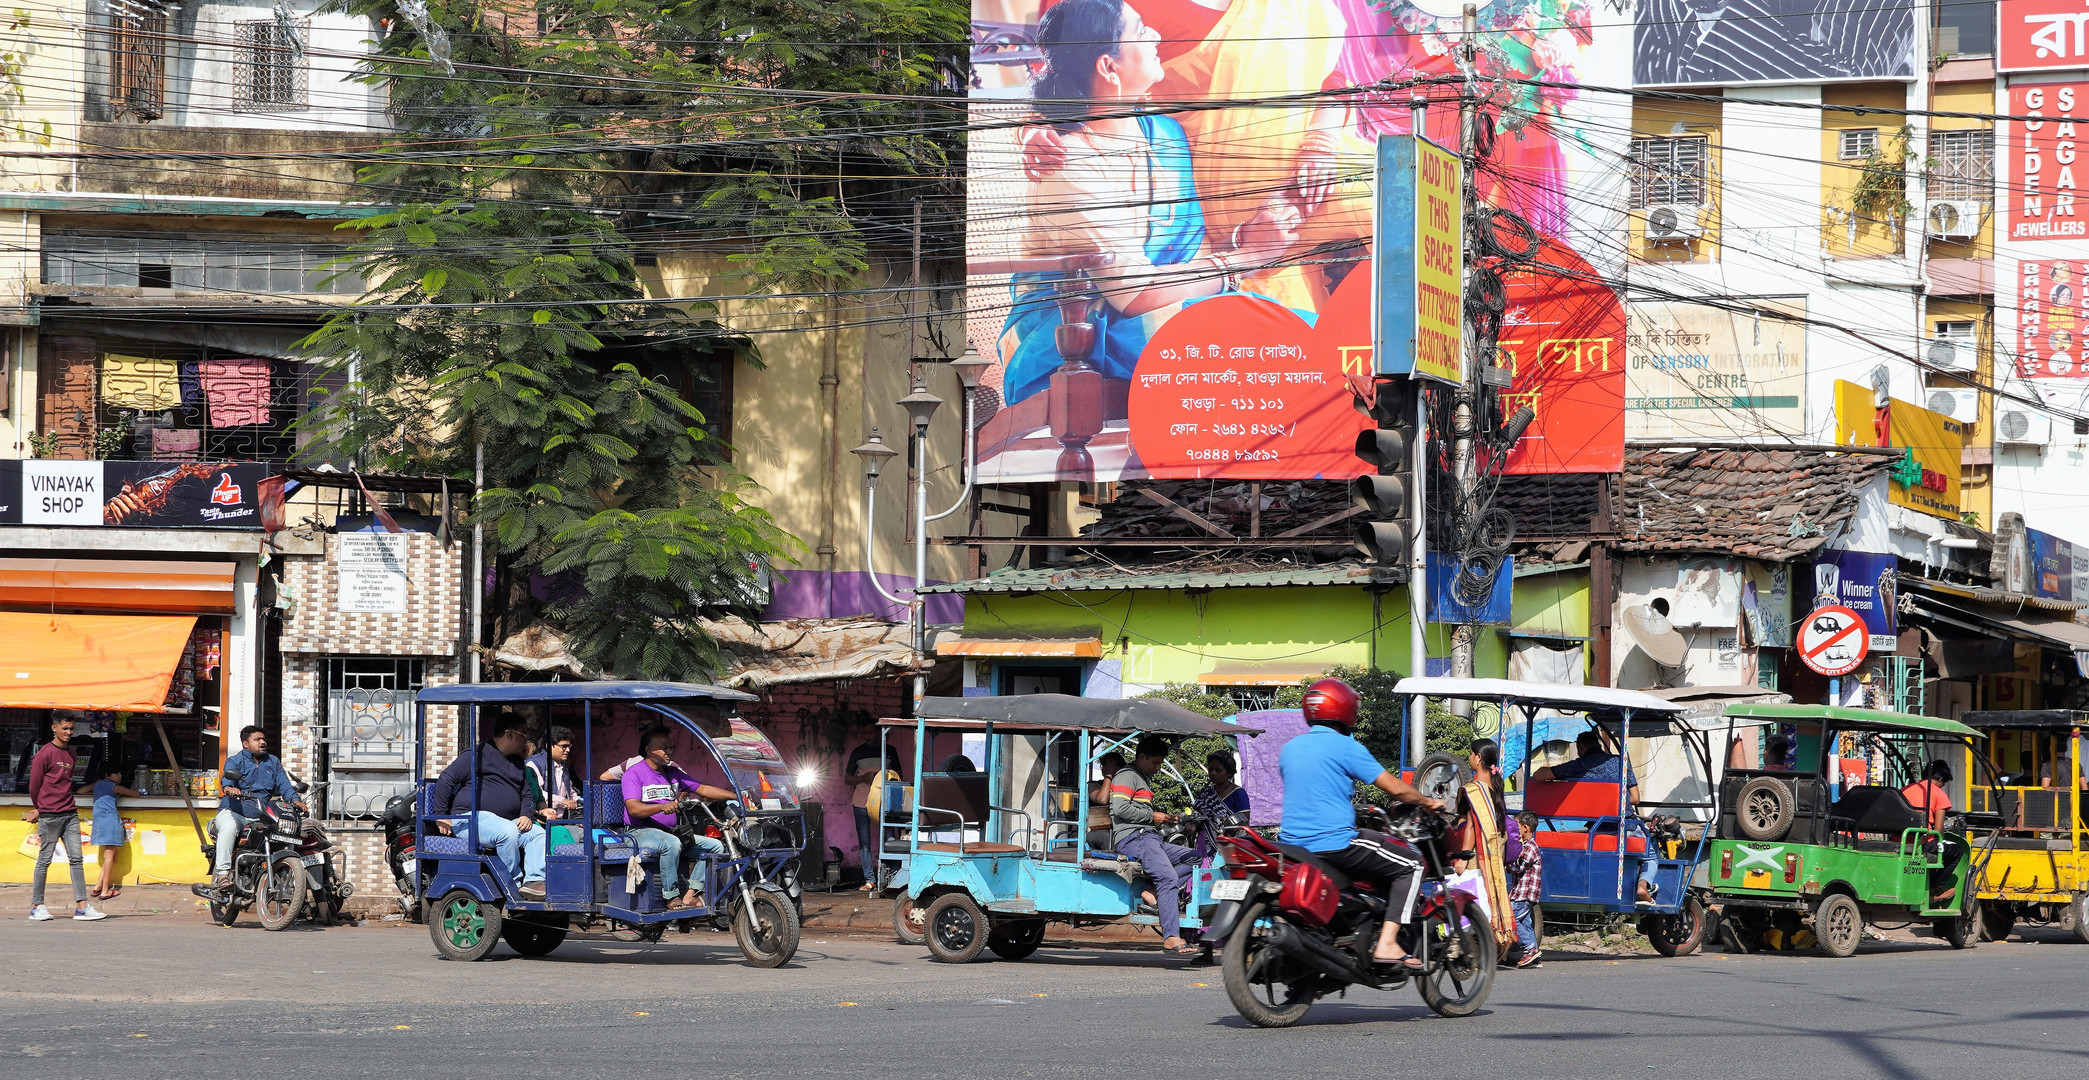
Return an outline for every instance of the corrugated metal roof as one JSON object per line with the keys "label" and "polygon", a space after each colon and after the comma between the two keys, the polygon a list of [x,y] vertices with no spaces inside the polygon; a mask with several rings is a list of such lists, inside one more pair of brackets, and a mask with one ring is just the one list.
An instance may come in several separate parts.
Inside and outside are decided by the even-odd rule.
{"label": "corrugated metal roof", "polygon": [[1400,568],[1367,566],[1354,561],[1314,565],[1231,572],[1164,571],[1145,572],[1113,565],[1041,568],[1003,572],[986,578],[924,587],[926,593],[1016,593],[1066,591],[1115,591],[1119,590],[1399,584],[1406,580]]}

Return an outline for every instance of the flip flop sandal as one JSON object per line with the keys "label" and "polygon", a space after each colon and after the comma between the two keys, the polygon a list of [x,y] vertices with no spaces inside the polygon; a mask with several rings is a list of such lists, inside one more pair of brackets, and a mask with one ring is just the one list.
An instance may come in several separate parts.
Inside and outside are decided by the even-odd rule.
{"label": "flip flop sandal", "polygon": [[1374,959],[1374,963],[1382,967],[1412,974],[1423,973],[1427,967],[1415,956],[1409,954],[1397,960],[1388,960]]}

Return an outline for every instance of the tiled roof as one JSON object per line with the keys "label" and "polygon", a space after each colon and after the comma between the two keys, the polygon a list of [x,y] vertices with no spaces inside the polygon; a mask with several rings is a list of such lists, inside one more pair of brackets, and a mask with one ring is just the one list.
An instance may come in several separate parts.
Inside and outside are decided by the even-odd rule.
{"label": "tiled roof", "polygon": [[1614,549],[1624,552],[1700,552],[1728,554],[1779,562],[1796,559],[1817,550],[1842,530],[1856,510],[1862,488],[1887,471],[1893,459],[1875,455],[1837,454],[1815,451],[1702,449],[1681,451],[1629,449],[1613,506]]}

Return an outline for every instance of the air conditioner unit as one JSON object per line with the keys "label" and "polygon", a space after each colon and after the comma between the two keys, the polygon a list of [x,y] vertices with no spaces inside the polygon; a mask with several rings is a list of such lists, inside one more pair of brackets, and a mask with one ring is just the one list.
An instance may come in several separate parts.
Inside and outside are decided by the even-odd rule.
{"label": "air conditioner unit", "polygon": [[1933,337],[1928,340],[1925,350],[1925,358],[1932,367],[1971,372],[1977,370],[1977,358],[1974,341],[1965,338]]}
{"label": "air conditioner unit", "polygon": [[1980,200],[1940,200],[1930,204],[1927,222],[1927,233],[1931,238],[1946,239],[1967,239],[1978,235],[1985,210]]}
{"label": "air conditioner unit", "polygon": [[1941,414],[1964,424],[1972,424],[1977,422],[1980,390],[1975,389],[1930,389],[1924,405],[1929,411]]}
{"label": "air conditioner unit", "polygon": [[2044,412],[2013,403],[2002,403],[1995,409],[1995,441],[2002,445],[2033,446],[2043,448],[2051,441],[2051,417]]}
{"label": "air conditioner unit", "polygon": [[1645,212],[1645,238],[1653,242],[1682,242],[1700,237],[1704,231],[1699,220],[1700,207],[1683,204],[1662,204],[1648,207]]}

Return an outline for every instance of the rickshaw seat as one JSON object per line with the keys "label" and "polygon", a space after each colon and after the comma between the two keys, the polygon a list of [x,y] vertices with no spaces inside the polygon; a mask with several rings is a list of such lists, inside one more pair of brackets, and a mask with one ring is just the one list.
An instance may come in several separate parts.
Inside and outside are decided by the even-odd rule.
{"label": "rickshaw seat", "polygon": [[1026,854],[1028,849],[1020,845],[995,842],[969,841],[962,844],[962,851],[959,844],[947,842],[922,843],[918,847],[918,851],[944,854]]}
{"label": "rickshaw seat", "polygon": [[940,830],[953,827],[952,813],[958,815],[965,825],[977,827],[986,824],[991,809],[987,776],[983,773],[923,773],[916,788],[916,799],[924,827]]}
{"label": "rickshaw seat", "polygon": [[1617,817],[1620,799],[1620,786],[1617,782],[1578,780],[1556,781],[1530,780],[1525,788],[1524,809],[1541,817],[1584,818]]}
{"label": "rickshaw seat", "polygon": [[1926,828],[1926,820],[1923,814],[1910,805],[1903,794],[1895,788],[1873,785],[1849,787],[1832,806],[1828,816],[1838,824],[1846,824],[1851,832],[1888,835],[1897,842],[1905,830]]}
{"label": "rickshaw seat", "polygon": [[[1587,832],[1569,831],[1540,830],[1535,834],[1539,848],[1550,850],[1584,851],[1591,850],[1598,852],[1613,853],[1618,850],[1617,834],[1613,831],[1598,832],[1591,841]],[[1626,853],[1631,854],[1648,854],[1650,850],[1647,837],[1629,833],[1626,837]]]}
{"label": "rickshaw seat", "polygon": [[424,854],[444,854],[463,855],[470,854],[464,837],[438,834],[431,834],[418,840],[418,850]]}
{"label": "rickshaw seat", "polygon": [[1285,857],[1313,867],[1329,877],[1337,890],[1347,889],[1351,884],[1351,880],[1346,874],[1325,861],[1321,857],[1310,851],[1296,845],[1277,843],[1274,848]]}

